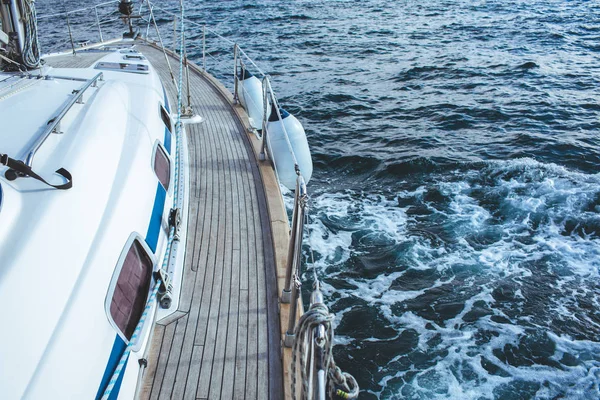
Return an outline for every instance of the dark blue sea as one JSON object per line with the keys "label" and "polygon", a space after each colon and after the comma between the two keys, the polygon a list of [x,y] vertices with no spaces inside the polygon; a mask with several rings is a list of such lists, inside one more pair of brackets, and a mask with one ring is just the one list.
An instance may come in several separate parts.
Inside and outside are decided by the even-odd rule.
{"label": "dark blue sea", "polygon": [[[316,168],[309,184],[311,220],[304,253],[314,250],[316,269],[335,319],[336,363],[356,377],[362,389],[361,399],[600,399],[600,111],[600,3],[595,1],[530,0],[524,1],[410,0],[200,1],[186,1],[187,17],[238,43],[271,78],[282,105],[304,123]],[[209,33],[207,67],[232,88],[233,46]],[[40,21],[44,50],[51,51],[67,44],[65,24],[49,19]],[[201,27],[188,24],[188,47],[192,60],[202,63]],[[39,0],[38,12],[61,11],[79,2]],[[173,44],[172,19],[156,10],[165,44]],[[74,30],[75,41],[97,40],[96,31]],[[305,263],[305,289],[311,289],[312,263]],[[167,2],[159,5],[177,12],[175,4]],[[90,13],[76,18],[94,20]],[[102,17],[112,9],[99,8]]]}

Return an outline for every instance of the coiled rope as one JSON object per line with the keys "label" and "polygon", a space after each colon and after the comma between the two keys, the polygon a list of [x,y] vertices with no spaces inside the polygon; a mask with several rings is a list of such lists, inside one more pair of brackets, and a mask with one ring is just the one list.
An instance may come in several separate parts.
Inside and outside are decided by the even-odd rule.
{"label": "coiled rope", "polygon": [[[291,386],[293,399],[297,400],[297,367],[299,354],[302,386],[302,400],[312,399],[308,385],[309,379],[307,375],[307,353],[306,345],[312,340],[317,340],[314,333],[320,326],[324,327],[325,336],[324,341],[314,343],[321,348],[323,357],[321,364],[328,378],[328,390],[329,398],[354,399],[358,398],[359,392],[359,387],[354,377],[350,374],[342,371],[336,364],[333,356],[334,332],[332,324],[334,316],[322,302],[312,303],[309,309],[300,319],[295,330],[295,339],[292,352],[292,381]],[[312,269],[314,285],[314,290],[320,292],[320,283],[315,262],[311,237],[309,212],[305,214],[310,257],[309,261],[312,265]]]}
{"label": "coiled rope", "polygon": [[33,0],[23,0],[22,2],[24,13],[23,17],[25,28],[25,37],[22,54],[22,61],[25,66],[30,69],[38,67],[40,60],[40,55],[37,28],[37,19],[35,6]]}
{"label": "coiled rope", "polygon": [[333,338],[333,330],[331,324],[333,317],[328,311],[325,305],[321,304],[312,305],[310,310],[303,314],[296,327],[295,334],[295,339],[292,351],[292,366],[291,370],[292,376],[291,388],[292,392],[292,399],[297,400],[297,371],[298,357],[300,354],[300,367],[302,387],[302,400],[309,399],[307,368],[307,353],[306,344],[311,340],[313,340],[312,336],[313,328],[317,328],[321,324],[325,325],[326,335],[325,352],[327,361],[324,364],[324,368],[328,369],[331,358],[327,356],[331,353],[331,345]]}
{"label": "coiled rope", "polygon": [[301,317],[296,327],[295,333],[296,337],[292,351],[292,363],[291,370],[292,378],[291,387],[293,400],[297,400],[297,366],[299,357],[302,388],[302,392],[301,400],[307,400],[311,398],[308,385],[309,379],[307,375],[308,364],[306,344],[315,339],[312,331],[322,325],[325,327],[325,342],[316,345],[322,347],[324,359],[322,361],[323,368],[328,376],[328,391],[330,399],[335,399],[334,395],[344,399],[358,399],[359,387],[354,377],[348,373],[342,372],[335,362],[332,354],[334,338],[334,330],[332,324],[334,317],[325,305],[321,303],[312,304],[310,309]]}
{"label": "coiled rope", "polygon": [[40,63],[40,53],[37,29],[37,18],[34,0],[15,0],[17,7],[21,10],[22,14],[18,22],[23,22],[23,40],[22,47],[18,52],[0,48],[0,51],[6,53],[6,56],[0,54],[0,58],[10,64],[15,66],[19,70],[28,73],[27,70],[37,68]]}

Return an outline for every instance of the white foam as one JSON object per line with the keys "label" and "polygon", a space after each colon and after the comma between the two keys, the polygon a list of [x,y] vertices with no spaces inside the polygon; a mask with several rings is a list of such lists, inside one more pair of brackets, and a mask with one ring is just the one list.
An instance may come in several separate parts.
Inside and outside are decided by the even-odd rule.
{"label": "white foam", "polygon": [[[408,368],[418,373],[409,383],[422,397],[477,399],[512,381],[519,380],[539,383],[541,388],[537,396],[550,398],[560,394],[573,399],[594,396],[597,389],[600,346],[597,342],[576,340],[567,335],[553,333],[552,326],[539,315],[520,315],[514,320],[504,313],[492,294],[498,283],[505,282],[515,285],[526,279],[535,279],[542,266],[557,279],[547,289],[553,293],[547,300],[548,310],[539,311],[566,322],[577,321],[600,331],[600,325],[583,311],[574,317],[572,310],[578,306],[578,296],[587,296],[597,309],[600,303],[595,284],[600,268],[600,240],[594,232],[565,234],[566,221],[593,222],[600,218],[589,206],[600,192],[600,174],[590,175],[572,171],[554,164],[543,164],[531,159],[487,162],[482,169],[457,173],[458,181],[438,180],[411,191],[399,191],[397,197],[426,207],[454,237],[448,242],[418,234],[423,218],[407,217],[407,209],[399,208],[397,199],[351,192],[319,195],[312,202],[313,219],[310,224],[312,248],[320,255],[317,263],[324,281],[323,290],[330,301],[352,298],[371,304],[398,333],[410,329],[418,333],[417,349],[426,353],[445,351],[432,367],[417,371],[414,366]],[[516,346],[531,329],[544,331],[556,345],[555,360],[559,362],[565,353],[581,356],[579,365],[562,369],[541,365],[515,367],[497,358],[493,349],[504,349],[506,345]],[[439,325],[412,312],[400,312],[402,303],[414,300],[431,289],[452,283],[458,292],[469,290],[462,312]],[[352,256],[376,250],[368,245],[372,241],[402,246],[402,264],[374,277],[348,277],[343,268]],[[404,291],[394,290],[391,283],[411,270],[434,271],[439,277],[427,288]],[[373,393],[380,397],[397,391],[397,379],[407,372],[394,370],[389,367],[406,355],[398,355],[387,365],[378,366],[385,374],[378,383],[381,389]],[[484,302],[492,313],[468,324],[463,319],[475,306],[475,302]],[[522,310],[529,294],[515,286],[511,309]],[[483,357],[505,371],[508,377],[491,374],[480,365]],[[431,188],[437,190],[449,201],[437,203],[424,202],[424,197]],[[456,266],[472,268],[472,275],[457,283],[453,271]],[[328,278],[345,276],[350,288],[336,288],[327,282]],[[480,202],[481,192],[499,202],[498,210]],[[336,314],[335,326],[353,309],[350,304]],[[356,345],[355,338],[343,337],[338,341],[348,347]],[[497,332],[481,344],[478,340],[482,331]],[[486,238],[482,243],[472,243],[474,233]],[[431,349],[428,343],[438,335],[440,343]],[[509,323],[495,322],[492,316],[500,317]],[[368,341],[378,341],[375,336]]]}

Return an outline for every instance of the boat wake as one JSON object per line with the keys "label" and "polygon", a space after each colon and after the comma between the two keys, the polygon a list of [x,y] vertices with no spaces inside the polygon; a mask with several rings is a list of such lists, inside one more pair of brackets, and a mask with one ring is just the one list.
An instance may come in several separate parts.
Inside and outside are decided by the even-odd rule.
{"label": "boat wake", "polygon": [[402,182],[393,197],[348,191],[316,196],[311,203],[310,243],[329,304],[336,315],[336,361],[360,379],[359,384],[368,391],[365,398],[460,398],[465,399],[598,398],[600,374],[600,344],[595,342],[600,334],[600,286],[598,279],[600,244],[600,176],[574,172],[554,164],[545,164],[527,158],[508,161],[490,161],[465,164],[453,171],[432,174],[418,186],[406,190]]}

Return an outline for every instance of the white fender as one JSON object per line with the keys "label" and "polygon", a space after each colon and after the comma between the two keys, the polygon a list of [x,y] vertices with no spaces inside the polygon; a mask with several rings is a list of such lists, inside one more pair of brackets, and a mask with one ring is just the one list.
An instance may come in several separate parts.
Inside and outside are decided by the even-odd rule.
{"label": "white fender", "polygon": [[[262,81],[250,73],[246,70],[243,70],[243,74],[239,78],[238,96],[241,104],[248,113],[250,125],[258,131],[262,131],[262,125],[264,113]],[[270,110],[269,103],[267,105],[269,111]],[[267,119],[269,116],[267,113]]]}
{"label": "white fender", "polygon": [[282,120],[279,120],[274,106],[271,111],[269,121],[267,126],[268,134],[273,160],[275,164],[280,182],[285,186],[291,190],[295,190],[297,176],[295,170],[294,161],[289,149],[285,136],[284,127],[287,132],[291,146],[294,152],[301,173],[307,185],[312,175],[313,168],[311,155],[304,129],[301,124],[295,117],[284,110],[280,109]]}

